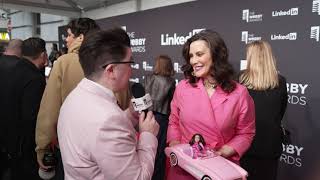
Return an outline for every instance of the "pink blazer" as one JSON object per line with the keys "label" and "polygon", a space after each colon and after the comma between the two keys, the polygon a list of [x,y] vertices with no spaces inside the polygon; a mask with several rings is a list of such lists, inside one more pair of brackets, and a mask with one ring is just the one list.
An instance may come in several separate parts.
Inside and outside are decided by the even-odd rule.
{"label": "pink blazer", "polygon": [[64,102],[60,111],[58,123],[58,137],[64,168],[66,180],[104,180],[113,179],[148,180],[152,178],[155,157],[157,149],[157,139],[153,134],[146,132],[141,133],[138,141],[134,127],[137,122],[130,113],[122,111],[118,106],[113,92],[87,79],[83,79],[73,91],[69,95]]}
{"label": "pink blazer", "polygon": [[226,93],[218,86],[214,94],[209,98],[201,79],[197,84],[197,87],[192,87],[186,80],[182,80],[176,88],[173,99],[171,103],[171,113],[169,119],[169,123],[167,137],[167,142],[171,142],[173,140],[178,140],[182,143],[188,143],[189,141],[195,133],[200,133],[204,138],[208,146],[217,149],[226,144],[232,147],[237,153],[229,159],[237,163],[240,158],[249,147],[254,136],[255,132],[255,114],[253,101],[245,87],[237,83],[236,88],[232,93],[228,94]]}

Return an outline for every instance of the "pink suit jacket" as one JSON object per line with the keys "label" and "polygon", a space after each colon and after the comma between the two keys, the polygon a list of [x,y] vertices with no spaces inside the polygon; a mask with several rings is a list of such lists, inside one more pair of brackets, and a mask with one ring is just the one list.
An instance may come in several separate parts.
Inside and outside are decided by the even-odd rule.
{"label": "pink suit jacket", "polygon": [[218,149],[224,145],[230,145],[237,153],[229,159],[237,163],[242,155],[250,146],[255,133],[255,118],[254,103],[247,90],[245,87],[237,83],[235,90],[229,94],[225,93],[218,85],[214,94],[209,98],[204,86],[202,80],[198,80],[197,87],[192,87],[186,80],[182,80],[176,88],[173,99],[171,103],[171,113],[169,119],[169,124],[167,136],[167,142],[171,142],[173,140],[178,140],[182,143],[188,143],[195,133],[200,133],[204,138],[208,146]]}
{"label": "pink suit jacket", "polygon": [[157,140],[155,136],[148,132],[142,132],[138,141],[134,127],[137,121],[128,111],[124,112],[117,105],[116,99],[111,90],[107,89],[96,83],[84,78],[70,94],[64,102],[60,111],[58,123],[58,136],[64,168],[66,180],[121,180],[125,179],[136,180],[147,180],[151,179],[153,172],[155,156],[157,149]]}

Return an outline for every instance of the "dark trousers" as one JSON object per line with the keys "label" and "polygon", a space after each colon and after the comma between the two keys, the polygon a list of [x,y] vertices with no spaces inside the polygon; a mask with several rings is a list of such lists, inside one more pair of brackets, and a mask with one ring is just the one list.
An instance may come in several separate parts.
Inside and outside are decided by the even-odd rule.
{"label": "dark trousers", "polygon": [[55,173],[56,173],[53,179],[51,180],[64,180],[64,172],[63,165],[62,161],[61,154],[60,150],[57,148],[56,147],[54,152],[55,154],[57,159],[57,163],[55,167]]}
{"label": "dark trousers", "polygon": [[248,172],[249,176],[248,176],[247,180],[276,180],[277,178],[277,173],[279,160],[278,158],[270,159],[260,159],[249,157],[243,157],[240,161],[241,167],[242,167]]}
{"label": "dark trousers", "polygon": [[166,146],[166,140],[168,124],[168,115],[162,114],[157,112],[153,112],[156,120],[158,123],[160,127],[159,132],[157,136],[158,142],[158,146],[157,151],[154,168],[154,172],[153,175],[152,180],[162,180],[164,179],[165,171],[165,163],[166,157],[164,151],[164,150]]}

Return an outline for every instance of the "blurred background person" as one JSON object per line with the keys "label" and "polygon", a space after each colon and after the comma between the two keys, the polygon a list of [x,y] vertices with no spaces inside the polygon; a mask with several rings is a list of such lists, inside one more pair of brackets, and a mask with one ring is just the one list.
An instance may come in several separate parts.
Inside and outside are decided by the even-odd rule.
{"label": "blurred background person", "polygon": [[[239,164],[239,159],[249,147],[254,136],[255,130],[255,118],[253,101],[245,87],[232,80],[234,71],[231,65],[228,61],[228,50],[223,40],[218,33],[210,30],[204,30],[188,39],[183,48],[183,56],[186,62],[182,69],[184,71],[185,79],[179,82],[176,88],[173,99],[171,103],[171,113],[169,119],[169,123],[167,137],[167,142],[172,146],[182,143],[188,143],[194,134],[200,133],[205,140],[208,147],[213,149],[220,155]],[[170,167],[168,174],[168,179],[180,180],[195,179],[179,167]]]}
{"label": "blurred background person", "polygon": [[68,50],[68,48],[67,47],[63,47],[58,51],[60,51],[60,55],[62,55],[67,54]]}
{"label": "blurred background person", "polygon": [[239,80],[241,84],[245,85],[254,101],[256,113],[256,134],[252,144],[248,151],[244,155],[241,160],[241,166],[248,171],[249,175],[248,180],[275,180],[277,177],[277,173],[279,158],[282,152],[282,144],[283,140],[281,122],[286,110],[287,104],[287,91],[285,78],[278,73],[276,66],[276,61],[273,55],[271,47],[267,41],[256,41],[247,45],[246,53],[247,67],[241,74]]}
{"label": "blurred background person", "polygon": [[47,170],[49,167],[43,165],[43,159],[45,151],[50,151],[50,145],[54,144],[54,151],[58,158],[58,163],[56,166],[56,176],[55,178],[59,180],[64,179],[63,167],[58,146],[57,136],[57,132],[56,132],[58,117],[61,105],[67,96],[76,86],[84,76],[83,71],[79,62],[78,51],[83,40],[89,31],[99,29],[99,28],[95,21],[89,18],[80,18],[71,20],[67,26],[67,31],[68,35],[66,39],[66,43],[68,48],[68,53],[60,57],[55,63],[52,69],[42,98],[36,126],[36,140],[37,148],[36,146],[37,158],[40,168]]}
{"label": "blurred background person", "polygon": [[0,65],[1,72],[0,79],[1,88],[0,97],[1,101],[0,101],[1,139],[2,152],[6,154],[7,159],[1,162],[2,165],[7,164],[6,171],[1,175],[3,179],[10,180],[33,179],[31,180],[41,179],[38,175],[38,166],[36,160],[36,155],[34,150],[35,146],[35,127],[37,115],[39,108],[42,95],[46,84],[44,75],[39,71],[48,64],[48,57],[46,51],[45,40],[38,38],[28,38],[22,42],[21,49],[23,57],[16,62],[13,66],[6,67],[6,71],[2,71],[2,65]]}
{"label": "blurred background person", "polygon": [[168,122],[170,111],[170,103],[172,99],[175,88],[175,79],[173,78],[174,70],[172,62],[170,57],[166,55],[161,55],[156,58],[155,63],[153,74],[146,76],[144,80],[144,85],[146,92],[150,94],[152,100],[153,106],[149,109],[153,111],[156,120],[160,126],[158,137],[157,135],[158,141],[158,147],[155,165],[154,173],[152,179],[155,180],[163,180],[165,172],[165,161],[166,157],[164,151],[166,145],[166,141]]}
{"label": "blurred background person", "polygon": [[55,61],[56,61],[58,57],[57,58],[57,54],[59,54],[58,47],[56,43],[53,43],[51,48],[51,52],[49,56],[49,60],[52,67],[54,62]]}
{"label": "blurred background person", "polygon": [[130,46],[130,40],[126,32],[120,28],[110,30],[95,32],[88,36],[83,42],[79,51],[80,62],[85,76],[73,91],[68,95],[61,108],[58,123],[58,133],[66,179],[87,180],[117,179],[122,180],[150,180],[153,172],[155,158],[157,147],[157,140],[156,135],[158,134],[159,126],[154,118],[152,112],[148,112],[145,119],[144,111],[139,117],[139,131],[140,135],[138,140],[134,126],[138,123],[137,118],[138,114],[133,112],[133,108],[123,111],[118,105],[114,92],[122,91],[127,88],[132,71],[131,66],[134,62],[132,60],[132,52]]}

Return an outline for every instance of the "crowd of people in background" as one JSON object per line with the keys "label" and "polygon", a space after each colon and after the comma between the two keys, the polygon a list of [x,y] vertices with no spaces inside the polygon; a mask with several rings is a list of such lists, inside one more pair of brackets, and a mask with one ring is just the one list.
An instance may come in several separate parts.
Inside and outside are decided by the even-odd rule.
{"label": "crowd of people in background", "polygon": [[[146,92],[150,94],[153,104],[146,112],[136,112],[130,102],[132,97],[129,79],[132,73],[132,54],[129,36],[121,27],[102,31],[95,21],[89,18],[79,18],[70,21],[67,27],[66,47],[58,50],[57,44],[53,43],[50,55],[47,54],[45,41],[40,38],[29,38],[25,40],[11,40],[0,58],[0,163],[0,180],[40,179],[38,170],[48,171],[55,169],[54,180],[85,179],[96,180],[105,179],[160,180],[167,179],[182,180],[195,179],[179,166],[169,167],[166,162],[165,147],[173,147],[182,143],[186,144],[197,135],[202,138],[206,148],[213,150],[219,155],[243,167],[249,173],[248,180],[275,180],[283,141],[282,120],[286,110],[287,101],[286,80],[277,70],[276,61],[269,43],[261,40],[249,43],[246,50],[247,60],[247,68],[237,76],[229,62],[228,48],[219,33],[211,30],[204,30],[194,35],[186,41],[182,48],[185,64],[182,68],[185,78],[176,85],[172,60],[168,55],[156,56],[154,69],[151,74],[146,74],[142,84]],[[44,163],[44,155],[49,152],[53,153],[56,161],[53,167]],[[42,69],[47,66],[52,66],[50,76],[46,79]]]}

